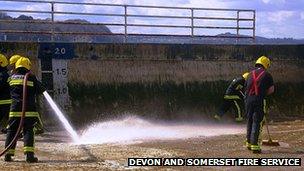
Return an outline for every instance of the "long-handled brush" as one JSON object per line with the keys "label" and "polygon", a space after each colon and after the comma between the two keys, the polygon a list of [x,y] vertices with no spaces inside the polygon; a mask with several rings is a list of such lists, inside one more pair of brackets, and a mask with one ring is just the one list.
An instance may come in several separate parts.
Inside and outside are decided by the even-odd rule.
{"label": "long-handled brush", "polygon": [[280,146],[279,142],[277,141],[279,140],[272,140],[272,138],[271,138],[269,130],[268,125],[266,118],[265,119],[265,123],[267,131],[268,136],[268,140],[262,140],[262,145],[269,146]]}

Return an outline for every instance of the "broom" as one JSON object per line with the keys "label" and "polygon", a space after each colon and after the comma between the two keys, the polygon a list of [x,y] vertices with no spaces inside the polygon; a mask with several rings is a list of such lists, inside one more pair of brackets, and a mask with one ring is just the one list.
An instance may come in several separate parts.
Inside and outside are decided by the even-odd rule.
{"label": "broom", "polygon": [[268,140],[262,140],[262,145],[269,146],[280,146],[280,144],[279,144],[278,140],[272,140],[272,138],[271,138],[269,130],[268,125],[266,118],[266,115],[265,117],[265,123],[268,136]]}

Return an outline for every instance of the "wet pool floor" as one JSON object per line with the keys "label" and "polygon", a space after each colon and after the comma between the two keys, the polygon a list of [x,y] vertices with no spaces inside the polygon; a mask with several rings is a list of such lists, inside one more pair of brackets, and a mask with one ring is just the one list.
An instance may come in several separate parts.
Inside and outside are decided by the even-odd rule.
{"label": "wet pool floor", "polygon": [[[204,169],[209,170],[228,169],[235,170],[246,169],[243,167],[174,167],[170,168],[164,167],[153,167],[137,168],[127,166],[127,157],[161,157],[165,158],[172,157],[180,157],[184,158],[195,157],[260,157],[297,157],[302,158],[302,167],[304,158],[304,148],[303,144],[304,140],[304,121],[299,121],[277,122],[273,123],[270,127],[275,139],[279,139],[281,143],[281,147],[262,147],[264,153],[260,154],[253,154],[246,149],[243,144],[245,135],[243,133],[231,135],[225,135],[206,137],[202,137],[178,139],[163,139],[142,141],[137,143],[127,144],[113,143],[82,145],[69,144],[70,140],[64,132],[48,132],[41,136],[37,136],[36,144],[37,152],[40,162],[36,164],[28,164],[24,162],[24,157],[21,150],[22,142],[19,141],[16,154],[15,161],[10,163],[4,162],[2,157],[0,161],[1,170],[66,170],[117,170],[132,169],[163,170],[191,170],[195,169],[199,170]],[[279,167],[264,168],[258,167],[250,167],[250,169],[275,169],[284,170],[287,168]],[[5,137],[1,134],[0,139],[0,145],[3,150]],[[292,167],[296,170],[301,170],[301,167]],[[266,135],[264,132],[264,139]]]}

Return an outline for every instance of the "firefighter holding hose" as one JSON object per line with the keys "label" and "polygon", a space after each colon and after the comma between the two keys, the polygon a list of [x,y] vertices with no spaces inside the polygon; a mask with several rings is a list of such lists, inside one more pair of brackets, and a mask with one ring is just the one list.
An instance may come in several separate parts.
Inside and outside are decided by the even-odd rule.
{"label": "firefighter holding hose", "polygon": [[[12,75],[15,71],[15,65],[18,60],[23,56],[17,54],[12,56],[11,56],[9,60],[9,66],[10,72]],[[44,133],[44,127],[40,116],[39,114],[38,121],[35,125],[34,127],[34,131],[36,135]],[[7,133],[7,129],[3,129],[2,131],[3,133]]]}
{"label": "firefighter holding hose", "polygon": [[273,93],[274,89],[273,79],[271,75],[267,70],[270,66],[270,60],[266,56],[262,56],[258,58],[255,64],[255,69],[251,71],[248,78],[246,82],[245,101],[246,113],[248,118],[247,127],[247,138],[246,145],[248,149],[255,153],[261,153],[261,140],[260,136],[261,136],[262,129],[265,119],[265,110],[266,106],[265,97]]}
{"label": "firefighter holding hose", "polygon": [[[22,111],[23,91],[23,83],[25,76],[29,73],[27,81],[27,92],[25,104],[25,115],[23,127],[24,142],[24,146],[23,150],[26,157],[26,161],[31,163],[38,162],[38,158],[34,154],[34,132],[33,130],[34,126],[38,121],[38,117],[39,115],[36,109],[36,96],[41,93],[45,91],[45,89],[42,85],[32,73],[30,73],[31,63],[29,59],[22,56],[15,64],[15,71],[11,78],[9,83],[10,87],[10,93],[12,100],[11,108],[9,113],[8,130],[5,145],[7,148],[14,138],[17,132],[21,118]],[[12,161],[12,156],[14,156],[16,144],[16,141],[12,146],[7,152],[5,156],[5,161]]]}
{"label": "firefighter holding hose", "polygon": [[6,122],[7,121],[10,109],[11,101],[9,86],[8,82],[9,76],[7,67],[8,65],[8,61],[6,57],[4,55],[0,54],[0,119],[1,125],[3,128],[3,130],[5,130]]}

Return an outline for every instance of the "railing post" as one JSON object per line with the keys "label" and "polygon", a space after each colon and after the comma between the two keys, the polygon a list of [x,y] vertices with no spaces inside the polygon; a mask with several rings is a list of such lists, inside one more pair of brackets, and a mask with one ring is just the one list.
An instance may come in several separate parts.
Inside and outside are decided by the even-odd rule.
{"label": "railing post", "polygon": [[54,35],[55,37],[54,32],[54,10],[55,12],[54,7],[54,2],[51,2],[51,23],[52,21],[51,26],[52,24],[51,29],[51,33],[52,31],[51,36],[51,40],[53,43],[54,39]]}
{"label": "railing post", "polygon": [[127,5],[124,5],[124,42],[127,43],[127,33],[128,35],[127,24],[128,24],[127,21]]}
{"label": "railing post", "polygon": [[254,44],[256,40],[255,36],[256,26],[256,12],[254,9],[253,14],[253,38]]}
{"label": "railing post", "polygon": [[239,16],[240,18],[239,14],[240,16],[240,11],[237,11],[237,36],[239,36]]}
{"label": "railing post", "polygon": [[194,37],[194,10],[195,9],[191,8],[191,36]]}

